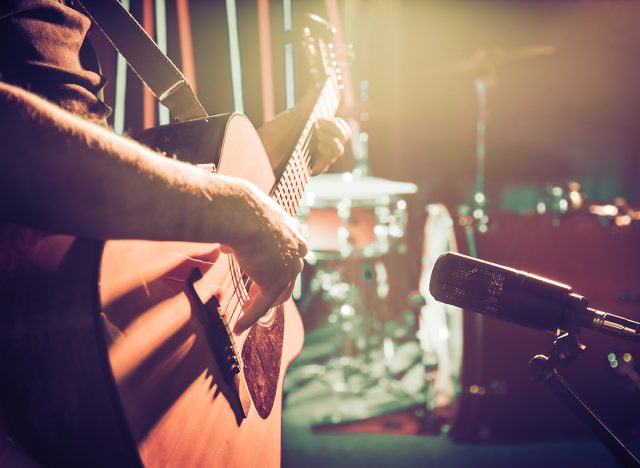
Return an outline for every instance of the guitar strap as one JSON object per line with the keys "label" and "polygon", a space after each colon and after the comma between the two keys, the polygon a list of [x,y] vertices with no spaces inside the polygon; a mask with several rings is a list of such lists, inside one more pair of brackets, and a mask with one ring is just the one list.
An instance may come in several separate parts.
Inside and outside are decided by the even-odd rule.
{"label": "guitar strap", "polygon": [[196,96],[191,86],[177,66],[165,55],[137,21],[117,0],[76,0],[93,22],[115,48],[126,60],[135,73],[148,87],[160,102],[170,110],[173,117],[179,121],[185,121],[208,116],[206,111]]}

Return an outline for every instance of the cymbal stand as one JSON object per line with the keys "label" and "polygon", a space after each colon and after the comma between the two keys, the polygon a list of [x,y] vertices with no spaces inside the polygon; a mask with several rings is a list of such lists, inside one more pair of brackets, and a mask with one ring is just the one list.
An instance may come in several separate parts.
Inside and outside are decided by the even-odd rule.
{"label": "cymbal stand", "polygon": [[340,339],[341,347],[323,362],[301,366],[288,374],[288,387],[293,391],[288,397],[290,404],[313,401],[331,395],[332,403],[325,415],[316,415],[316,424],[323,425],[365,419],[398,409],[400,402],[413,401],[397,375],[394,364],[398,352],[392,336],[387,336],[387,304],[390,291],[389,276],[385,262],[391,252],[404,252],[400,244],[405,235],[406,213],[406,201],[390,195],[376,197],[375,206],[365,206],[374,209],[373,237],[364,245],[359,244],[353,226],[358,222],[351,198],[346,196],[335,204],[340,223],[337,229],[335,251],[311,251],[306,260],[317,267],[309,286],[314,293],[320,293],[324,303],[330,306],[328,325]]}
{"label": "cymbal stand", "polygon": [[478,102],[478,106],[476,126],[477,135],[476,148],[476,166],[475,189],[473,200],[474,209],[473,216],[478,222],[478,226],[479,232],[483,233],[487,231],[488,227],[488,216],[486,212],[485,173],[486,139],[487,94],[488,85],[493,81],[489,78],[475,78],[474,85]]}
{"label": "cymbal stand", "polygon": [[368,101],[369,83],[367,80],[361,80],[359,88],[360,100],[362,107],[359,121],[352,120],[350,123],[352,129],[353,137],[352,143],[354,148],[354,166],[352,172],[356,177],[365,176],[369,175],[368,158],[368,149],[369,133],[362,129],[360,124],[365,124],[369,118],[366,107]]}
{"label": "cymbal stand", "polygon": [[399,349],[395,341],[399,331],[403,336],[410,332],[406,330],[401,330],[404,326],[399,325],[394,329],[389,317],[391,294],[390,274],[385,263],[396,260],[394,256],[404,252],[403,240],[405,235],[406,215],[406,202],[402,200],[388,200],[382,206],[376,207],[376,247],[375,254],[368,257],[368,261],[363,265],[365,282],[369,285],[366,289],[369,297],[374,299],[365,304],[365,316],[368,322],[367,329],[369,333],[365,358],[376,386],[383,389],[398,399],[413,400],[413,396],[404,387],[398,376],[398,370],[394,363],[398,355]]}
{"label": "cymbal stand", "polygon": [[614,433],[586,403],[561,375],[557,371],[556,366],[565,366],[575,361],[578,355],[587,348],[577,340],[576,335],[570,332],[564,334],[556,339],[551,352],[549,356],[538,355],[529,361],[530,370],[534,381],[547,383],[548,387],[587,424],[602,443],[624,466],[640,466],[640,462],[634,455]]}
{"label": "cymbal stand", "polygon": [[[361,290],[349,282],[349,272],[343,271],[335,265],[336,260],[324,259],[311,280],[310,287],[314,295],[319,293],[323,301],[331,307],[327,319],[331,337],[335,345],[323,350],[321,356],[317,356],[314,361],[296,367],[288,373],[285,383],[286,389],[294,394],[288,397],[290,402],[315,400],[321,395],[332,394],[344,396],[351,395],[359,395],[370,383],[371,377],[361,356],[365,347],[361,341],[363,324],[361,309]],[[316,362],[320,358],[323,362]]]}
{"label": "cymbal stand", "polygon": [[330,389],[333,394],[357,395],[370,385],[372,378],[368,369],[366,334],[365,330],[370,325],[365,320],[362,292],[356,284],[357,266],[354,260],[357,256],[349,228],[352,205],[350,198],[344,198],[337,203],[336,208],[340,224],[337,230],[337,252],[322,253],[310,251],[307,257],[307,262],[316,265],[321,261],[320,267],[314,274],[311,284],[312,291],[321,293],[322,300],[331,307],[327,321],[341,337],[340,352],[320,364],[307,365],[305,372],[299,372],[303,377],[300,381],[315,377],[316,382],[321,383]]}

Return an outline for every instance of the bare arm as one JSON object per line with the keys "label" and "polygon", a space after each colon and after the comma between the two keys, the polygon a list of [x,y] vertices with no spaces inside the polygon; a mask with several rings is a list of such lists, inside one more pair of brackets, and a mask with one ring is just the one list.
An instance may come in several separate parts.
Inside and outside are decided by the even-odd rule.
{"label": "bare arm", "polygon": [[237,180],[208,174],[188,165],[165,158],[144,147],[76,117],[26,92],[0,84],[0,134],[3,150],[1,159],[2,199],[11,218],[42,229],[97,238],[121,238],[174,239],[198,241],[217,240],[223,242],[231,238],[227,232],[233,230],[234,222],[214,227],[205,216],[191,217],[191,213],[221,212],[239,210],[248,202],[245,187]]}
{"label": "bare arm", "polygon": [[6,218],[46,230],[103,239],[126,238],[219,242],[231,247],[237,255],[241,266],[258,284],[260,300],[249,315],[257,319],[273,302],[287,299],[293,279],[301,268],[306,246],[295,222],[274,202],[251,184],[235,178],[209,174],[190,165],[165,158],[142,146],[74,116],[26,91],[0,83],[0,138],[3,143],[0,158],[0,201]]}

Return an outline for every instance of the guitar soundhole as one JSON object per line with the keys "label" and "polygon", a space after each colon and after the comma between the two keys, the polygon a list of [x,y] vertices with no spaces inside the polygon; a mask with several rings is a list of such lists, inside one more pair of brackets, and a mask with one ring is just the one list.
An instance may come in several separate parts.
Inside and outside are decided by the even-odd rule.
{"label": "guitar soundhole", "polygon": [[257,325],[252,327],[245,341],[242,351],[242,358],[245,380],[256,409],[261,418],[266,419],[272,410],[276,395],[280,371],[284,331],[284,306],[280,305],[274,309],[274,317],[270,326]]}

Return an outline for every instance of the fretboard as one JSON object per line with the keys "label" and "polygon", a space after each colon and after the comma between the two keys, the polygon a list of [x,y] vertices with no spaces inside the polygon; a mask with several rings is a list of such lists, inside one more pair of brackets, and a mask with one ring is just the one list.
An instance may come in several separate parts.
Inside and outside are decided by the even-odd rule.
{"label": "fretboard", "polygon": [[339,84],[334,78],[327,78],[321,90],[318,98],[295,146],[293,152],[286,165],[271,194],[274,199],[291,215],[295,215],[305,188],[310,176],[310,147],[312,133],[317,119],[328,118],[334,117],[340,103],[341,96]]}

